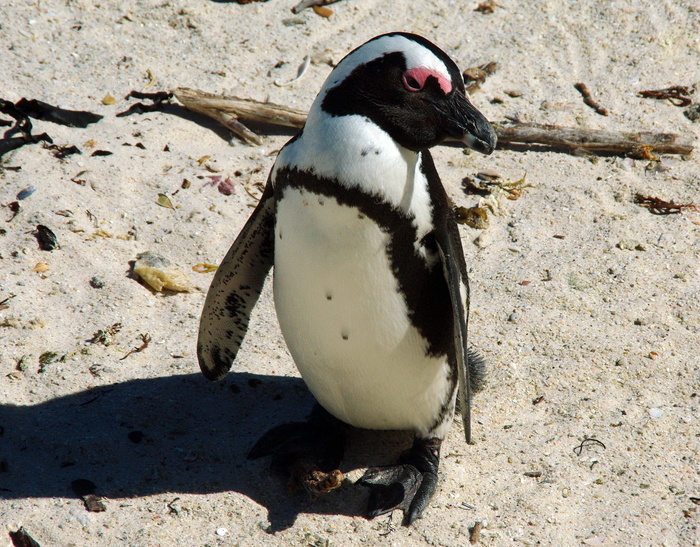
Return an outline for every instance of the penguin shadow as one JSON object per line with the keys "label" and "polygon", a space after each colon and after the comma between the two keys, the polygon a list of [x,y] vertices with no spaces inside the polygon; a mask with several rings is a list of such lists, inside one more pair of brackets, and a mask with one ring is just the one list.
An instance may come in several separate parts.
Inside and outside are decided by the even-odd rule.
{"label": "penguin shadow", "polygon": [[[197,373],[135,380],[97,387],[32,406],[0,405],[0,499],[74,497],[70,482],[85,478],[95,483],[98,495],[109,498],[134,498],[168,493],[174,500],[178,493],[199,494],[237,492],[267,508],[270,534],[291,527],[300,513],[357,516],[366,514],[367,489],[348,483],[313,502],[303,493],[292,494],[287,490],[286,480],[271,470],[269,459],[247,460],[248,452],[261,435],[273,426],[288,422],[305,420],[315,402],[301,379],[233,372],[224,382],[211,383]],[[392,463],[411,440],[405,433],[358,431],[351,432],[342,471]]]}
{"label": "penguin shadow", "polygon": [[[196,124],[215,133],[218,137],[227,142],[239,139],[230,130],[211,118],[189,110],[185,107],[179,104],[171,103],[161,105],[159,112],[178,117]],[[247,128],[262,136],[286,136],[291,137],[295,135],[299,132],[298,128],[289,127],[246,120],[241,120]]]}

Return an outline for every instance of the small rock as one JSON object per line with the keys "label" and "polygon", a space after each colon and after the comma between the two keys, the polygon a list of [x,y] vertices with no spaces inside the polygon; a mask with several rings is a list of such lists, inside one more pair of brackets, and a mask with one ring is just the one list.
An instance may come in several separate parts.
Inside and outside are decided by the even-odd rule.
{"label": "small rock", "polygon": [[228,533],[228,529],[224,527],[223,527],[216,529],[216,535],[223,537],[227,535]]}
{"label": "small rock", "polygon": [[96,276],[95,276],[91,278],[89,282],[90,286],[94,288],[99,289],[104,287],[104,281],[100,278]]}
{"label": "small rock", "polygon": [[481,249],[485,248],[492,243],[492,237],[489,232],[483,232],[477,237],[472,241],[476,246]]}
{"label": "small rock", "polygon": [[625,239],[619,241],[616,246],[622,250],[632,250],[645,251],[646,247],[641,243],[635,240],[629,239]]}
{"label": "small rock", "polygon": [[648,410],[650,417],[655,419],[660,417],[663,415],[663,411],[661,409],[653,407]]}
{"label": "small rock", "polygon": [[700,120],[700,103],[690,105],[684,112],[684,115],[690,120],[694,122]]}

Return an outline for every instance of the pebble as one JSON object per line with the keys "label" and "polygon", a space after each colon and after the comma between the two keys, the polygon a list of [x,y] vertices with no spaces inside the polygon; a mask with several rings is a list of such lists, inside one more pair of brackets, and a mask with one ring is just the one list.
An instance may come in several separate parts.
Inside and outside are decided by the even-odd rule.
{"label": "pebble", "polygon": [[687,108],[684,112],[684,115],[690,120],[694,122],[700,120],[700,103],[696,103]]}
{"label": "pebble", "polygon": [[227,535],[228,533],[228,529],[224,527],[223,527],[216,529],[216,534],[221,537],[223,537]]}
{"label": "pebble", "polygon": [[629,239],[623,239],[618,242],[616,246],[622,250],[632,250],[645,251],[646,247],[641,243],[635,240]]}
{"label": "pebble", "polygon": [[27,198],[33,194],[37,189],[37,186],[33,185],[22,190],[17,194],[16,199],[19,200],[23,200]]}
{"label": "pebble", "polygon": [[663,411],[661,409],[653,407],[648,410],[650,417],[655,419],[660,417],[663,415]]}

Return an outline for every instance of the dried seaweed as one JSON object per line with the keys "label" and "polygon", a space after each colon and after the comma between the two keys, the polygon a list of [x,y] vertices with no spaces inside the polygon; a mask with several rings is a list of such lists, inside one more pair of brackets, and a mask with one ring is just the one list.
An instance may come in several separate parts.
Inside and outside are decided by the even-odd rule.
{"label": "dried seaweed", "polygon": [[104,116],[85,111],[77,111],[60,108],[38,100],[22,98],[15,105],[19,111],[29,117],[71,127],[84,128],[101,120]]}
{"label": "dried seaweed", "polygon": [[9,532],[10,537],[12,541],[13,547],[41,547],[39,543],[30,536],[24,527],[20,527],[17,531],[13,532]]}
{"label": "dried seaweed", "polygon": [[599,114],[607,117],[609,113],[607,109],[594,100],[588,88],[585,83],[579,82],[574,85],[575,89],[580,92],[583,98],[585,104],[589,106]]}
{"label": "dried seaweed", "polygon": [[691,209],[697,212],[699,208],[694,204],[690,203],[686,204],[678,204],[673,201],[666,201],[657,197],[645,196],[637,192],[634,197],[634,203],[649,209],[652,214],[661,215],[680,214],[684,208]]}
{"label": "dried seaweed", "polygon": [[124,360],[132,354],[141,352],[145,350],[148,346],[152,340],[150,334],[146,333],[147,334],[141,334],[139,335],[142,341],[142,345],[138,347],[131,350],[126,354],[118,360]]}
{"label": "dried seaweed", "polygon": [[480,85],[485,82],[486,78],[494,73],[498,70],[499,66],[495,60],[477,67],[471,67],[464,70],[462,75],[465,85],[466,93],[473,93],[480,89]]}
{"label": "dried seaweed", "polygon": [[[41,142],[54,143],[49,135],[45,133],[37,135],[32,135],[32,124],[28,116],[16,107],[16,105],[11,102],[0,98],[0,112],[8,115],[15,119],[14,126],[7,132],[10,134],[19,132],[23,136],[19,137],[8,137],[0,140],[0,157],[9,152],[19,148],[27,144],[33,144]],[[11,126],[11,123],[6,124]]]}
{"label": "dried seaweed", "polygon": [[36,230],[33,234],[36,238],[40,249],[44,251],[52,251],[60,247],[56,236],[51,229],[44,225],[37,225]]}
{"label": "dried seaweed", "polygon": [[53,151],[53,154],[57,159],[62,160],[71,155],[77,154],[81,155],[82,153],[80,149],[73,145],[71,146],[65,145],[47,144],[43,144],[44,148]]}
{"label": "dried seaweed", "polygon": [[690,97],[695,91],[692,87],[679,85],[657,90],[647,90],[638,92],[639,97],[650,98],[658,100],[669,100],[674,106],[684,107],[689,105],[693,102]]}
{"label": "dried seaweed", "polygon": [[166,106],[169,105],[173,94],[168,92],[145,93],[133,90],[126,96],[126,100],[131,98],[152,101],[151,104],[140,102],[133,105],[127,110],[117,114],[116,117],[123,117],[135,114],[139,114],[156,111],[163,111]]}
{"label": "dried seaweed", "polygon": [[170,261],[161,255],[150,252],[145,252],[137,255],[137,259],[134,265],[134,273],[136,274],[153,289],[157,291],[169,290],[181,292],[191,292],[193,289],[189,277],[183,272],[172,265]]}

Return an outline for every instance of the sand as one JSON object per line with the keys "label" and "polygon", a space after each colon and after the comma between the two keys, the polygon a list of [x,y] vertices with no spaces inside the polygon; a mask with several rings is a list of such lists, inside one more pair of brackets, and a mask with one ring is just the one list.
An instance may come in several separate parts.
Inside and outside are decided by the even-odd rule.
{"label": "sand", "polygon": [[[691,210],[660,217],[633,202],[636,193],[687,203],[700,203],[700,155],[661,157],[659,161],[578,155],[539,148],[500,149],[488,157],[445,145],[433,151],[444,185],[457,206],[475,206],[484,198],[463,193],[462,180],[485,170],[530,184],[516,200],[500,199],[501,210],[484,230],[460,226],[473,291],[469,341],[488,358],[491,381],[473,405],[475,444],[468,447],[456,422],[444,443],[439,488],[423,518],[408,528],[400,526],[401,512],[369,521],[363,517],[367,492],[353,483],[367,466],[392,462],[410,441],[410,435],[378,432],[354,434],[344,465],[350,484],[316,502],[290,494],[265,461],[247,462],[245,455],[262,431],[285,421],[303,418],[312,404],[279,333],[268,283],[233,371],[222,383],[209,383],[199,372],[195,351],[199,315],[212,274],[191,271],[194,264],[219,262],[252,209],[259,186],[291,131],[267,130],[262,147],[245,145],[217,126],[180,108],[116,118],[136,101],[123,99],[132,90],[165,91],[182,86],[308,108],[334,62],[369,38],[395,29],[420,33],[445,49],[462,69],[496,61],[500,67],[471,98],[494,122],[515,116],[527,121],[614,131],[671,131],[698,143],[700,123],[688,120],[682,107],[637,96],[641,90],[700,83],[700,10],[696,1],[530,2],[499,1],[493,13],[476,12],[477,2],[345,0],[330,7],[335,13],[326,19],[309,10],[293,15],[290,0],[250,4],[185,0],[128,0],[121,2],[4,0],[0,9],[0,97],[14,102],[24,97],[105,116],[83,130],[35,119],[34,130],[83,152],[60,160],[38,143],[5,155],[0,174],[0,301],[9,298],[0,313],[0,545],[11,544],[7,531],[23,527],[43,546],[390,545],[466,545],[475,522],[483,522],[480,545],[700,545],[699,470],[700,214]],[[137,255],[148,251],[161,254],[190,277],[193,292],[156,293],[130,272]],[[90,513],[70,487],[75,479],[92,480],[107,509]],[[54,231],[61,248],[42,252],[33,233],[39,223]],[[573,84],[583,81],[610,115],[601,116],[585,104]],[[299,82],[279,88],[273,81],[291,81],[307,54],[313,62]],[[7,205],[29,186],[36,186],[15,217]],[[217,184],[231,180],[234,192],[225,196]],[[158,205],[159,193],[168,195],[173,209]]]}

